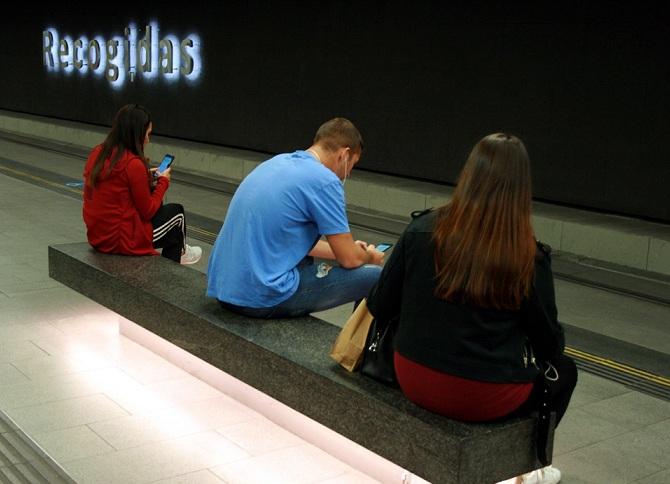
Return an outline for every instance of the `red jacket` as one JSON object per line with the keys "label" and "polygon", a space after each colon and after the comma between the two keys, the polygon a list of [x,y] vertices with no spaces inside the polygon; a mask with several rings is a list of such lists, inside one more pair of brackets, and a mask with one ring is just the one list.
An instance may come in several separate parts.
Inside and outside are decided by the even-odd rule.
{"label": "red jacket", "polygon": [[84,171],[84,187],[83,217],[87,228],[87,238],[92,247],[101,252],[131,255],[153,255],[158,254],[153,247],[153,229],[151,220],[161,205],[164,194],[169,186],[169,179],[160,176],[154,189],[150,190],[150,174],[141,158],[127,150],[118,161],[110,173],[106,173],[111,159],[107,158],[95,188],[90,188],[87,182],[95,161],[103,145],[93,149],[87,161]]}

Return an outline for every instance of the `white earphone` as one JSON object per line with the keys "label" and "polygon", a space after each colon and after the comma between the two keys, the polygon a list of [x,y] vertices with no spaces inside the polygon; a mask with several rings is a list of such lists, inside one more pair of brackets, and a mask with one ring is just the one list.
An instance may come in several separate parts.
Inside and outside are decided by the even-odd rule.
{"label": "white earphone", "polygon": [[348,163],[349,157],[347,156],[344,160],[345,165],[344,176],[343,174],[342,185],[343,185],[343,187],[346,182],[347,177],[347,173]]}

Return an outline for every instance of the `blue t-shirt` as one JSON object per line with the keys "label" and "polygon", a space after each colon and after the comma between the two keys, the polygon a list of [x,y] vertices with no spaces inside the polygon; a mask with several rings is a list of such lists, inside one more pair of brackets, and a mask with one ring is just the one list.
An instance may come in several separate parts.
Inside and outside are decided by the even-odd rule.
{"label": "blue t-shirt", "polygon": [[313,247],[320,236],[350,232],[346,215],[343,187],[337,176],[306,151],[297,151],[289,154],[280,154],[262,163],[245,178],[238,188],[230,204],[224,223],[211,252],[208,268],[208,286],[207,295],[235,305],[256,308],[272,307],[288,299],[298,289],[299,277],[296,267]]}

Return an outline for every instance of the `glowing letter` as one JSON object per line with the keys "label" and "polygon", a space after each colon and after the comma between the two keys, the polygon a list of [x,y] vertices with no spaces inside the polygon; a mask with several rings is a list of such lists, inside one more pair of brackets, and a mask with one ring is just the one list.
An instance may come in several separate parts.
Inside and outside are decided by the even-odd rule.
{"label": "glowing letter", "polygon": [[59,52],[59,63],[61,67],[67,68],[70,64],[69,60],[70,54],[70,48],[68,43],[66,39],[61,39],[60,43]]}
{"label": "glowing letter", "polygon": [[[150,25],[147,24],[144,38],[139,40],[137,44],[137,59],[138,63],[141,67],[141,72],[151,72],[152,62],[151,63],[152,45],[152,29]],[[142,56],[142,49],[145,53],[144,62]]]}
{"label": "glowing letter", "polygon": [[193,59],[186,50],[187,47],[193,47],[194,43],[189,37],[181,42],[181,53],[182,65],[180,71],[182,75],[188,75],[192,73],[194,68],[194,64]]}
{"label": "glowing letter", "polygon": [[119,71],[118,66],[111,62],[115,59],[118,52],[118,46],[119,42],[115,40],[108,40],[106,44],[107,58],[106,70],[105,74],[108,81],[113,82],[117,80],[119,76]]}
{"label": "glowing letter", "polygon": [[53,56],[54,52],[54,39],[52,33],[47,30],[43,31],[43,53],[44,65],[48,68],[54,68],[54,60]]}
{"label": "glowing letter", "polygon": [[82,49],[83,45],[82,39],[78,39],[74,41],[73,48],[73,63],[75,68],[80,69],[84,66],[83,56],[81,60],[80,61],[78,54],[78,50]]}
{"label": "glowing letter", "polygon": [[89,42],[88,51],[88,61],[91,69],[96,70],[100,66],[101,58],[100,44],[97,40],[93,40]]}
{"label": "glowing letter", "polygon": [[173,69],[173,46],[172,42],[168,39],[164,39],[160,41],[159,48],[159,65],[162,69],[162,72],[167,74],[172,73]]}

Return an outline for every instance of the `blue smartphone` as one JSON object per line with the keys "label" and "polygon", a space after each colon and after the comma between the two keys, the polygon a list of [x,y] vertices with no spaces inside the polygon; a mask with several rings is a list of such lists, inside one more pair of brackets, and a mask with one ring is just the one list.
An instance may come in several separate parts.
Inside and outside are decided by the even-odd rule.
{"label": "blue smartphone", "polygon": [[379,251],[384,252],[388,250],[394,244],[385,243],[381,243],[376,245],[376,249]]}
{"label": "blue smartphone", "polygon": [[166,154],[163,159],[161,163],[158,167],[156,171],[156,175],[162,173],[171,166],[171,165],[174,160],[175,156],[170,154]]}

